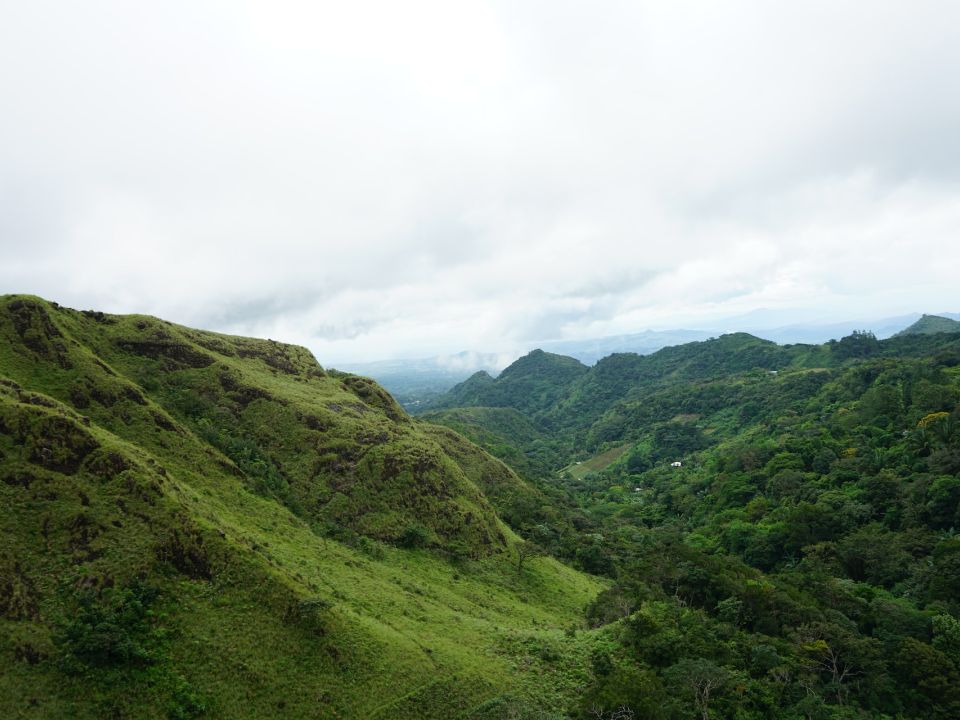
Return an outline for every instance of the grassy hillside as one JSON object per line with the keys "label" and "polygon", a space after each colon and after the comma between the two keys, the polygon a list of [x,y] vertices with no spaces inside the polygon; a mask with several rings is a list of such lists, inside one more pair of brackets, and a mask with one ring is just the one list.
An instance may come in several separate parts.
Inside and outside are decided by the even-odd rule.
{"label": "grassy hillside", "polygon": [[427,412],[420,416],[425,421],[448,426],[474,442],[482,445],[489,452],[504,461],[524,475],[544,474],[556,459],[551,456],[539,456],[532,452],[528,455],[518,451],[518,447],[535,448],[543,445],[547,435],[529,419],[515,408],[487,407],[467,407]]}
{"label": "grassy hillside", "polygon": [[937,334],[938,333],[960,333],[960,321],[944,317],[924,314],[921,318],[911,325],[897,334],[898,335]]}
{"label": "grassy hillside", "polygon": [[537,493],[507,468],[455,434],[411,421],[384,391],[365,378],[328,373],[301,347],[190,330],[152,318],[72,311],[33,297],[11,295],[0,300],[0,707],[3,717],[151,718],[220,717],[493,717],[534,707],[557,713],[570,705],[589,678],[587,658],[601,635],[568,631],[603,585],[548,558],[536,558],[516,571],[516,536],[500,521],[490,499],[509,509],[516,498]]}
{"label": "grassy hillside", "polygon": [[568,465],[560,470],[560,474],[578,480],[582,480],[589,474],[599,472],[607,468],[621,458],[628,449],[630,449],[630,444],[624,444],[626,445],[616,446],[598,454],[584,461],[576,461]]}

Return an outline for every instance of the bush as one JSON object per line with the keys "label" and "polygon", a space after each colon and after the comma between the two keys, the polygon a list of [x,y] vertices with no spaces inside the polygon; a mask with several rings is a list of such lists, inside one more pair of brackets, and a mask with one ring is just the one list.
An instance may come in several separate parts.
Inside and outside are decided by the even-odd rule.
{"label": "bush", "polygon": [[422,548],[428,546],[431,541],[431,534],[430,530],[420,523],[416,523],[407,527],[400,536],[397,544],[401,547],[411,549]]}
{"label": "bush", "polygon": [[386,551],[382,543],[374,539],[364,536],[359,536],[356,546],[356,549],[372,559],[377,560],[383,560],[386,556]]}
{"label": "bush", "polygon": [[91,667],[131,666],[142,667],[154,662],[158,635],[151,623],[153,615],[149,607],[157,595],[157,590],[138,583],[128,588],[106,588],[99,599],[91,590],[83,591],[76,598],[77,610],[73,617],[65,624],[55,638],[62,651],[65,669],[76,672]]}

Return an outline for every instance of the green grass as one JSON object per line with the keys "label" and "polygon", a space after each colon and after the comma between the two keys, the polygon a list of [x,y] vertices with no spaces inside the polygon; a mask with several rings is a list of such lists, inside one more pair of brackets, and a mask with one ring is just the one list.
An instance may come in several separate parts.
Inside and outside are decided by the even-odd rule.
{"label": "green grass", "polygon": [[588,473],[602,471],[618,460],[626,451],[630,449],[631,444],[625,444],[609,449],[594,456],[584,461],[573,462],[560,470],[561,475],[566,474],[571,476],[577,480],[582,480]]}
{"label": "green grass", "polygon": [[[575,703],[595,634],[567,632],[604,584],[548,558],[533,559],[517,573],[512,547],[518,538],[497,517],[495,504],[532,491],[506,467],[448,430],[412,422],[380,388],[366,379],[327,373],[300,347],[189,330],[148,317],[83,314],[23,296],[0,299],[0,493],[0,592],[0,713],[3,717],[464,718],[498,703],[518,702],[559,712]],[[76,649],[62,639],[84,597],[107,609],[111,596],[142,583],[156,591],[144,625],[121,628],[120,635],[149,650],[142,664],[77,662]],[[421,527],[422,550],[397,548],[410,527]],[[99,639],[103,650],[118,647],[116,638]]]}
{"label": "green grass", "polygon": [[960,322],[944,317],[924,314],[920,319],[907,328],[897,333],[898,336],[920,334],[956,333],[960,332]]}

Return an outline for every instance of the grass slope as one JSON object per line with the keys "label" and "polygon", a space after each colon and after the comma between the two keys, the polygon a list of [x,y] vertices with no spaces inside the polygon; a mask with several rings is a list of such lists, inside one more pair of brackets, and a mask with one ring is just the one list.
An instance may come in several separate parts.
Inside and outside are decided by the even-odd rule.
{"label": "grass slope", "polygon": [[924,334],[951,333],[960,333],[960,321],[940,316],[924,314],[921,318],[911,325],[897,334],[897,336]]}
{"label": "grass slope", "polygon": [[567,474],[576,480],[580,480],[590,473],[602,471],[611,465],[623,456],[626,451],[630,448],[630,443],[612,448],[596,455],[584,461],[577,461],[560,470],[560,474]]}
{"label": "grass slope", "polygon": [[325,372],[302,347],[195,331],[146,317],[78,313],[32,297],[7,296],[0,306],[0,715],[32,718],[465,717],[529,705],[559,711],[575,699],[595,635],[565,632],[603,585],[548,558],[538,558],[516,573],[511,547],[516,540],[480,489],[501,500],[531,491],[517,476],[452,432],[411,422],[386,393],[369,380]]}

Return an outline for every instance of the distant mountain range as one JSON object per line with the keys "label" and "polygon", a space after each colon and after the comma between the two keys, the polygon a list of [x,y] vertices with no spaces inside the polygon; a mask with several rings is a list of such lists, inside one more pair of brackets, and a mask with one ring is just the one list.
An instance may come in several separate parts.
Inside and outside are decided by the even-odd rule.
{"label": "distant mountain range", "polygon": [[707,339],[721,333],[715,331],[679,329],[675,330],[649,330],[639,333],[611,336],[582,340],[555,341],[540,343],[540,348],[546,351],[576,358],[583,363],[590,365],[611,354],[621,352],[631,352],[643,355],[652,353],[664,347],[678,345]]}
{"label": "distant mountain range", "polygon": [[[827,324],[803,323],[769,326],[764,323],[762,315],[753,314],[730,319],[712,328],[701,330],[680,329],[672,330],[650,330],[639,333],[580,340],[544,342],[539,345],[541,349],[573,357],[590,366],[610,354],[621,352],[649,354],[663,348],[706,339],[728,333],[743,332],[781,344],[819,344],[848,335],[855,330],[868,330],[882,340],[901,332],[951,332],[954,327],[960,328],[960,313],[943,313],[936,315],[913,313],[906,315],[870,320],[850,320]],[[934,329],[912,330],[921,323],[921,327]]]}
{"label": "distant mountain range", "polygon": [[[900,333],[928,333],[960,331],[960,313],[943,313],[932,315],[916,313],[870,320],[850,320],[832,323],[798,322],[785,325],[776,325],[783,317],[762,310],[716,322],[715,327],[704,329],[647,330],[643,332],[579,340],[556,340],[537,343],[537,347],[548,352],[575,358],[586,365],[592,365],[601,359],[615,353],[632,353],[647,355],[664,348],[707,339],[734,332],[744,332],[782,345],[795,344],[818,344],[846,336],[856,330],[868,330],[882,340]],[[465,351],[456,354],[414,359],[398,359],[370,362],[344,363],[338,369],[374,378],[392,393],[407,410],[414,411],[481,370],[494,378],[522,353],[496,353]]]}

